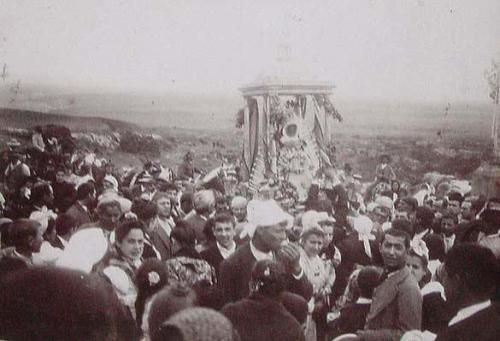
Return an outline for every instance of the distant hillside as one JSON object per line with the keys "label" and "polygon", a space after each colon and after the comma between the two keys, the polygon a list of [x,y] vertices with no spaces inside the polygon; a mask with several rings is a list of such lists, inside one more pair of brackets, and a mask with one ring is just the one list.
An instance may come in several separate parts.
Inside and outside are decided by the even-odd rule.
{"label": "distant hillside", "polygon": [[103,131],[139,130],[140,128],[135,124],[112,119],[97,117],[91,117],[71,116],[60,114],[43,113],[39,112],[4,108],[0,108],[0,127],[19,128],[28,129],[38,125],[54,124],[63,125],[75,132],[88,131],[96,132]]}
{"label": "distant hillside", "polygon": [[13,92],[9,87],[0,85],[0,107],[6,107],[25,110],[85,117],[102,117],[130,122],[142,127],[175,127],[220,130],[234,127],[234,115],[242,105],[242,99],[237,91],[228,95],[180,94],[173,94],[169,93],[159,94],[123,93],[98,92],[92,93],[66,89],[56,89],[48,88],[42,85],[22,85],[19,92]]}

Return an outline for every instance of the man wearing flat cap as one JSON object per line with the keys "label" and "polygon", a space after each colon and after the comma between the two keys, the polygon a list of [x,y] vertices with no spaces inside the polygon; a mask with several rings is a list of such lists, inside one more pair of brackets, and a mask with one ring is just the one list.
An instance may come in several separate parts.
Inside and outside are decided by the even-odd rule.
{"label": "man wearing flat cap", "polygon": [[287,270],[287,278],[288,290],[303,297],[308,301],[312,295],[312,287],[304,274],[299,262],[300,255],[298,246],[287,242],[286,230],[293,226],[293,217],[283,211],[274,200],[253,200],[248,205],[248,219],[254,229],[249,232],[251,240],[242,246],[231,256],[220,264],[220,275],[219,284],[223,292],[224,298],[227,302],[235,301],[248,296],[251,273],[253,266],[257,261],[267,259],[280,261]]}

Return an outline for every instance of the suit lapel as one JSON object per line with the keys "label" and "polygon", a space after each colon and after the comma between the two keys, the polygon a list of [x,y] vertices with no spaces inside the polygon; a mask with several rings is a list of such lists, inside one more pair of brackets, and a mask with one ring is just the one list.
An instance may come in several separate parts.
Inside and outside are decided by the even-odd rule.
{"label": "suit lapel", "polygon": [[409,271],[405,266],[403,269],[399,270],[391,276],[386,279],[383,283],[376,288],[374,292],[373,299],[370,311],[366,321],[372,320],[376,316],[390,304],[395,299],[397,292],[397,286],[409,275]]}

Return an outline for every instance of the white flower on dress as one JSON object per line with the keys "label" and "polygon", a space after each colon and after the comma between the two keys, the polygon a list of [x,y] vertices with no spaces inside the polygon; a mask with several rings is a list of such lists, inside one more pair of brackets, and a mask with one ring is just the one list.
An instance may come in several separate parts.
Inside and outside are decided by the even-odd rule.
{"label": "white flower on dress", "polygon": [[148,280],[150,285],[153,286],[159,283],[160,281],[160,277],[158,273],[153,271],[148,273]]}

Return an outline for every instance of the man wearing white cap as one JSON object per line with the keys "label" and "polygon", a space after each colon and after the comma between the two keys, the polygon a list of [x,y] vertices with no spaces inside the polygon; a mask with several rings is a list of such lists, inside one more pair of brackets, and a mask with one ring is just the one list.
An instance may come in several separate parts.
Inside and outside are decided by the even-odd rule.
{"label": "man wearing white cap", "polygon": [[248,205],[248,219],[252,227],[248,232],[251,237],[250,241],[242,246],[230,257],[221,263],[219,285],[221,286],[226,301],[236,301],[247,296],[249,292],[249,284],[253,265],[258,261],[266,259],[275,259],[283,263],[289,274],[288,279],[288,290],[297,294],[309,300],[312,294],[312,287],[303,272],[299,262],[300,256],[299,247],[293,244],[287,243],[286,230],[292,227],[293,217],[283,211],[274,200],[253,200]]}

